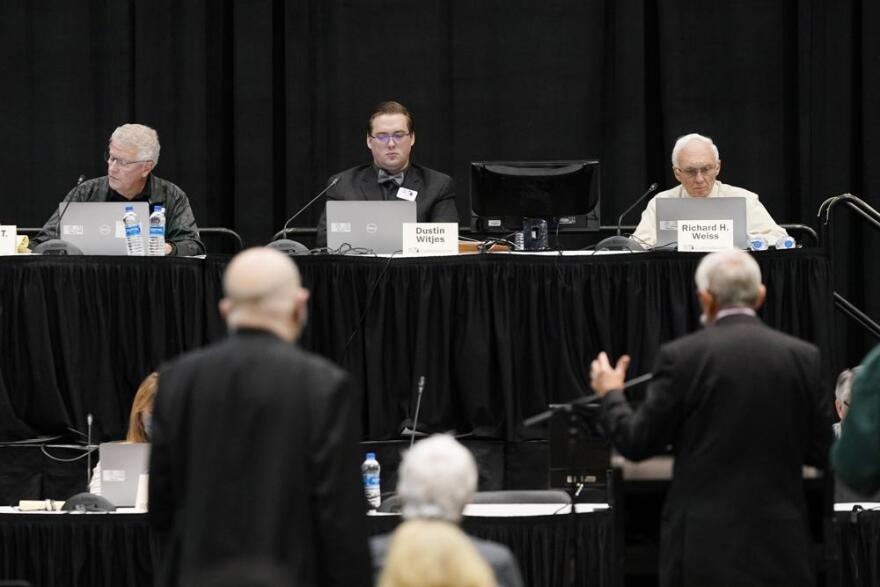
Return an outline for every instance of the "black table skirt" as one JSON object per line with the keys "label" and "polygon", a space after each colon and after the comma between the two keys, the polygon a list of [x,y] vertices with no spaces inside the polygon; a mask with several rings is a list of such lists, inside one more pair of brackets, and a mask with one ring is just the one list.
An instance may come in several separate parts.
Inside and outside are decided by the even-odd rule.
{"label": "black table skirt", "polygon": [[[661,343],[698,329],[698,309],[693,278],[699,254],[651,253],[584,257],[498,255],[421,259],[395,259],[318,256],[298,258],[305,284],[311,289],[310,322],[301,344],[346,366],[365,390],[364,429],[367,440],[394,439],[413,412],[418,376],[427,377],[420,419],[428,430],[451,430],[485,438],[523,440],[543,434],[520,426],[523,419],[543,410],[548,403],[569,400],[588,391],[587,364],[599,350],[633,355],[632,376],[649,371]],[[19,256],[0,259],[0,440],[85,429],[86,413],[94,413],[96,439],[122,438],[125,431],[130,402],[141,378],[166,360],[223,337],[225,329],[217,310],[226,258],[195,259],[103,257],[62,258]],[[830,361],[832,303],[829,264],[820,251],[800,250],[756,253],[768,288],[768,301],[760,314],[769,325],[818,344]]]}
{"label": "black table skirt", "polygon": [[[151,585],[153,566],[160,549],[151,533],[146,516],[141,514],[109,515],[36,515],[0,514],[0,580],[26,579],[36,586],[107,587]],[[572,572],[577,586],[610,586],[615,568],[612,549],[613,519],[609,510],[587,514],[527,517],[519,518],[467,518],[464,529],[475,536],[497,541],[508,545],[518,559],[526,585],[563,586]],[[368,517],[370,534],[389,532],[400,522],[399,517]]]}
{"label": "black table skirt", "polygon": [[840,547],[840,585],[850,587],[875,587],[880,584],[880,511],[863,511],[859,513],[837,513],[836,518],[836,539]]}

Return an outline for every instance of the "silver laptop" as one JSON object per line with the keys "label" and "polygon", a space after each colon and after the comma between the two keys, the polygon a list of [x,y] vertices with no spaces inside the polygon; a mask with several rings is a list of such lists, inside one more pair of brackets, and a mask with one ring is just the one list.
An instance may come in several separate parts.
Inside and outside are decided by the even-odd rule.
{"label": "silver laptop", "polygon": [[408,222],[413,223],[417,221],[416,203],[407,201],[327,201],[326,208],[327,243],[329,250],[334,251],[345,245],[368,252],[383,254],[395,253],[402,250],[402,224]]}
{"label": "silver laptop", "polygon": [[671,245],[677,242],[678,220],[732,220],[734,233],[733,238],[734,247],[742,249],[749,249],[747,216],[746,211],[746,199],[742,197],[710,197],[700,198],[686,197],[682,198],[656,198],[656,228],[657,240],[656,247],[668,246],[672,250]]}
{"label": "silver laptop", "polygon": [[101,467],[101,494],[117,507],[132,507],[136,506],[136,501],[139,478],[141,474],[148,474],[149,468],[150,443],[130,443],[113,442],[100,444],[99,455]]}
{"label": "silver laptop", "polygon": [[[126,206],[133,206],[140,225],[142,234],[146,237],[149,224],[149,203],[142,202],[70,202],[59,223],[59,238],[75,245],[85,254],[102,255],[127,255],[123,217]],[[62,202],[59,206],[59,213],[63,210],[66,204]]]}

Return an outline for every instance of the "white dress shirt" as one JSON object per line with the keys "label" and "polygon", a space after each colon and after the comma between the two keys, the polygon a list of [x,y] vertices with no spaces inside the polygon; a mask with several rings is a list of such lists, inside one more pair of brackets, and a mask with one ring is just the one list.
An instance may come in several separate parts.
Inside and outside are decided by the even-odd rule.
{"label": "white dress shirt", "polygon": [[[712,189],[707,197],[742,197],[746,199],[746,205],[749,239],[762,235],[772,247],[780,237],[788,236],[786,231],[776,223],[761,203],[757,194],[741,188],[725,184],[716,180]],[[632,236],[639,243],[648,246],[655,246],[657,241],[656,226],[656,199],[661,198],[673,198],[692,197],[685,190],[683,186],[679,186],[659,193],[651,199],[642,214],[640,222]]]}

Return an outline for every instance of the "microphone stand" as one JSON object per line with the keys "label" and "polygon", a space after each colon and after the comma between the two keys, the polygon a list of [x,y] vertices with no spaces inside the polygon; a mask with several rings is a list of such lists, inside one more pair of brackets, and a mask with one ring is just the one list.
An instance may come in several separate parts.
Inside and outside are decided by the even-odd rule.
{"label": "microphone stand", "polygon": [[[547,410],[529,418],[523,421],[523,425],[527,427],[531,427],[541,423],[549,419],[557,412],[561,411],[570,412],[578,406],[585,406],[598,403],[600,399],[597,394],[591,394],[565,403],[555,404],[550,404]],[[651,380],[653,377],[653,373],[647,373],[629,380],[624,383],[623,389],[627,389]]]}
{"label": "microphone stand", "polygon": [[309,252],[301,243],[286,238],[291,223],[306,210],[340,181],[340,177],[338,176],[333,178],[327,186],[286,221],[281,232],[281,238],[270,243],[268,246],[290,254],[301,254]]}
{"label": "microphone stand", "polygon": [[594,248],[595,251],[606,250],[631,251],[639,251],[645,249],[640,245],[629,238],[621,235],[622,229],[622,225],[624,217],[646,198],[658,189],[658,183],[654,182],[649,187],[647,191],[643,194],[618,217],[616,235],[604,239],[597,244]]}

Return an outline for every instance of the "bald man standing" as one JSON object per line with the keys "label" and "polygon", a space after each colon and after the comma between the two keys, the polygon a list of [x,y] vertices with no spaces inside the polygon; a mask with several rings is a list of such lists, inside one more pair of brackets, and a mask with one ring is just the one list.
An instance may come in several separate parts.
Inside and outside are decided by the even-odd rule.
{"label": "bald man standing", "polygon": [[232,260],[224,277],[224,297],[219,306],[231,334],[223,341],[183,356],[162,369],[154,414],[154,429],[150,473],[150,518],[165,547],[156,576],[156,585],[200,585],[241,572],[242,585],[268,575],[287,585],[370,585],[371,571],[366,536],[365,504],[359,468],[360,405],[347,374],[327,361],[300,349],[295,344],[306,321],[307,290],[301,287],[298,269],[288,257],[271,249],[247,249]]}

